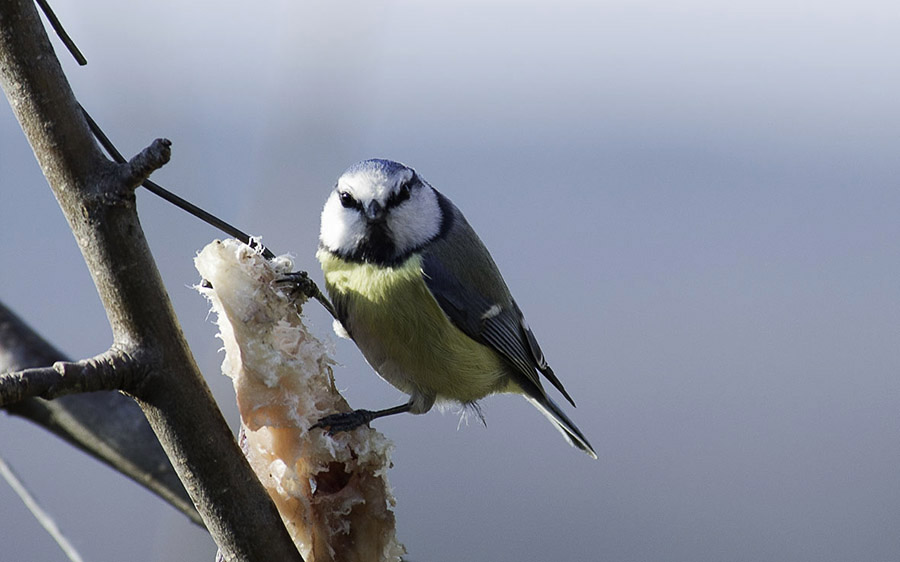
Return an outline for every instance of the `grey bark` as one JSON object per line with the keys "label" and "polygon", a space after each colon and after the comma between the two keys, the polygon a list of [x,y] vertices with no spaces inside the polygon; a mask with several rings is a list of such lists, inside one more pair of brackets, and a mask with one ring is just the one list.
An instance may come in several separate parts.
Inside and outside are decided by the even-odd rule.
{"label": "grey bark", "polygon": [[136,399],[208,529],[227,560],[301,560],[275,508],[237,446],[202,377],[184,339],[138,221],[133,189],[154,169],[164,163],[168,155],[160,142],[125,165],[106,160],[93,138],[54,53],[33,4],[28,0],[1,0],[0,5],[0,83],[80,247],[106,311],[114,335],[109,354],[138,363],[134,376],[123,379],[123,390]]}

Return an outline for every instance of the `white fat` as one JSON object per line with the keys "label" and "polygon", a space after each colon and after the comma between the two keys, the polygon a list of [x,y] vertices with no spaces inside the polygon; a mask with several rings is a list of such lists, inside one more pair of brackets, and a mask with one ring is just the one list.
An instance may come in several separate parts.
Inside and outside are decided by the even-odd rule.
{"label": "white fat", "polygon": [[[331,437],[319,429],[308,429],[324,415],[349,410],[349,406],[334,388],[333,363],[324,345],[308,329],[298,312],[300,303],[283,295],[274,282],[291,270],[290,260],[282,259],[270,261],[237,240],[213,241],[194,260],[199,271],[212,285],[198,288],[210,301],[216,316],[225,352],[222,371],[233,379],[247,458],[277,507],[296,545],[306,561],[335,559],[326,553],[338,551],[343,559],[399,562],[404,550],[394,534],[393,498],[385,474],[390,465],[391,443],[377,431],[365,427]],[[317,494],[318,483],[332,471],[355,476],[338,491]]]}

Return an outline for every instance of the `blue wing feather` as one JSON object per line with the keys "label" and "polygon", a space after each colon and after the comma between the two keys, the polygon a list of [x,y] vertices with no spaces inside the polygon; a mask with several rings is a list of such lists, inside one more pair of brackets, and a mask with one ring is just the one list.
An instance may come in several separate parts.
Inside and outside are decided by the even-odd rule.
{"label": "blue wing feather", "polygon": [[[458,328],[471,338],[494,349],[510,362],[520,374],[540,389],[541,385],[536,372],[538,370],[557,388],[570,403],[574,402],[546,362],[534,336],[515,302],[503,303],[493,302],[475,289],[465,285],[431,254],[424,252],[422,264],[425,282],[443,311]],[[499,310],[494,314],[485,314],[499,304]]]}

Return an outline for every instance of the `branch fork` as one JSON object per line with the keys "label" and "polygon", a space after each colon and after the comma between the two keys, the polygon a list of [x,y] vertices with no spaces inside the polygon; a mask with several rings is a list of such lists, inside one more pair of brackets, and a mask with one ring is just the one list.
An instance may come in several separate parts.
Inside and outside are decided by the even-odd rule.
{"label": "branch fork", "polygon": [[103,154],[57,60],[34,4],[29,0],[1,0],[0,9],[0,83],[71,228],[93,278],[110,323],[115,344],[111,350],[92,359],[0,376],[0,405],[31,396],[52,396],[73,392],[123,388],[130,389],[226,560],[302,560],[274,505],[239,449],[188,347],[137,217],[136,205],[122,204],[133,197],[133,187],[169,160],[169,144],[161,139],[132,159],[123,172]]}

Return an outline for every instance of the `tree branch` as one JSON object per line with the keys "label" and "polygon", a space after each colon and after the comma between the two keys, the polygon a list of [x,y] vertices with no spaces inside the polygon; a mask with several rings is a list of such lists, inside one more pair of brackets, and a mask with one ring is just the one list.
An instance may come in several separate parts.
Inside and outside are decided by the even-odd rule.
{"label": "tree branch", "polygon": [[57,361],[50,367],[32,368],[0,375],[0,407],[34,397],[52,399],[66,394],[110,390],[126,389],[130,387],[136,371],[141,365],[124,353],[114,350],[110,350],[94,357],[76,362]]}
{"label": "tree branch", "polygon": [[[203,525],[200,517],[138,405],[129,397],[114,390],[64,396],[51,401],[37,398],[27,399],[6,407],[6,411],[36,423],[127,476],[161,497],[190,518],[195,524]],[[15,371],[67,359],[64,355],[31,329],[11,311],[0,302],[0,373]]]}
{"label": "tree branch", "polygon": [[97,146],[57,60],[33,4],[28,0],[5,0],[0,3],[0,83],[73,232],[90,271],[106,311],[113,334],[113,348],[145,362],[145,374],[131,389],[226,560],[301,560],[275,508],[237,446],[229,428],[215,404],[184,339],[139,223],[131,186],[123,183],[120,165],[107,160]]}
{"label": "tree branch", "polygon": [[[259,248],[266,259],[272,259],[276,256],[267,248],[244,232],[223,220],[186,200],[148,179],[144,179],[141,185],[152,193],[216,228],[254,248]],[[125,159],[112,142],[86,110],[82,107],[82,113],[96,139],[115,162],[126,163]]]}
{"label": "tree branch", "polygon": [[152,144],[131,159],[125,168],[125,175],[122,180],[124,184],[134,189],[141,185],[150,175],[151,173],[160,168],[168,162],[171,156],[171,142],[167,139],[155,139]]}

